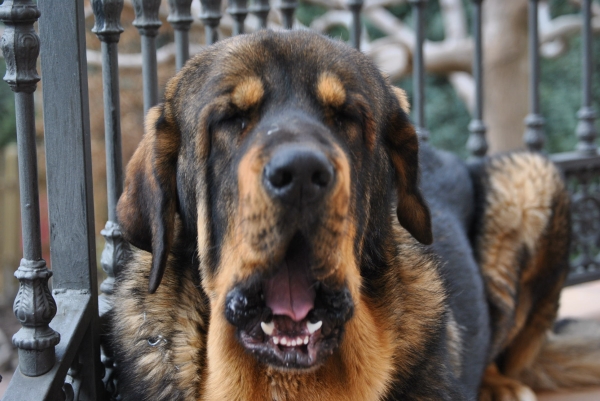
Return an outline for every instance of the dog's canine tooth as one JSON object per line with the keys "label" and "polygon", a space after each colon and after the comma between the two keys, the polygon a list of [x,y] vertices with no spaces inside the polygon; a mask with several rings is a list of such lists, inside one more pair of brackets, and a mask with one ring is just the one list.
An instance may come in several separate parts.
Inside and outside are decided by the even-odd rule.
{"label": "dog's canine tooth", "polygon": [[263,322],[261,322],[261,327],[265,334],[271,336],[274,330],[274,322],[267,323]]}
{"label": "dog's canine tooth", "polygon": [[319,321],[315,323],[307,322],[307,328],[310,334],[314,334],[322,325],[322,321]]}

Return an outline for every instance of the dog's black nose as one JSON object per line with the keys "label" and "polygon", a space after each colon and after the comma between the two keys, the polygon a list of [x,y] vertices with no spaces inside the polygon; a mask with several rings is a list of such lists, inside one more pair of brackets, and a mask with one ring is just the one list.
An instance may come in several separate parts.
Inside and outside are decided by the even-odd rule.
{"label": "dog's black nose", "polygon": [[304,204],[316,201],[323,197],[328,191],[334,182],[334,168],[326,156],[322,151],[306,145],[291,145],[278,148],[273,154],[270,160],[265,167],[263,180],[266,188],[273,198],[277,198],[286,203]]}

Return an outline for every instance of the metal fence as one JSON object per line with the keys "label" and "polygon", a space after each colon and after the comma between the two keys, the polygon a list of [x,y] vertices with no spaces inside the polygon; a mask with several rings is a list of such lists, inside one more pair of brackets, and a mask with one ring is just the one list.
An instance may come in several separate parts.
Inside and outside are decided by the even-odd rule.
{"label": "metal fence", "polygon": [[[17,121],[23,248],[23,258],[15,275],[19,279],[20,287],[13,309],[23,327],[12,340],[19,352],[19,367],[7,390],[4,400],[88,400],[119,399],[110,354],[101,350],[102,318],[109,306],[104,295],[98,296],[93,210],[84,8],[83,0],[19,0],[5,0],[0,7],[0,18],[5,25],[2,47],[7,66],[5,80],[15,92]],[[551,156],[565,172],[572,195],[574,232],[571,283],[600,278],[600,157],[597,152],[593,110],[591,106],[591,0],[583,0],[584,42],[582,84],[582,106],[578,114],[579,123],[575,130],[579,143],[573,152]],[[100,261],[108,277],[99,288],[105,294],[111,294],[115,275],[118,271],[123,241],[116,218],[116,203],[122,191],[123,171],[122,167],[117,46],[122,29],[119,22],[124,0],[91,0],[96,21],[93,31],[102,43],[108,194],[108,222],[101,232],[107,241]],[[40,226],[33,93],[39,80],[36,69],[40,40],[33,27],[38,18],[42,43],[41,64],[44,80],[43,103],[48,200],[51,231],[51,273],[41,255]],[[159,19],[160,0],[133,0],[136,17],[134,23],[142,38],[144,110],[158,102],[156,37],[161,23]],[[476,100],[467,147],[473,159],[483,157],[487,152],[486,129],[482,114],[483,91],[482,76],[481,0],[472,0],[475,47],[473,70],[476,83]],[[530,0],[531,86],[530,113],[526,120],[524,140],[530,151],[542,151],[544,120],[540,113],[538,90],[537,0]],[[272,11],[268,0],[230,0],[226,10],[234,19],[234,34],[243,34],[245,17],[251,12],[259,18],[261,27],[266,27],[269,12],[280,12],[284,28],[291,29],[298,1],[280,0]],[[416,43],[414,62],[414,121],[421,139],[428,139],[424,109],[423,12],[427,0],[410,0],[415,18]],[[190,11],[191,0],[169,0],[170,14],[168,20],[175,30],[177,70],[189,56],[188,34],[193,18]],[[204,23],[207,43],[216,42],[223,8],[220,0],[201,0],[203,10],[198,17]],[[346,4],[353,16],[351,40],[354,47],[360,48],[362,0],[348,0]],[[52,293],[47,285],[53,275]]]}

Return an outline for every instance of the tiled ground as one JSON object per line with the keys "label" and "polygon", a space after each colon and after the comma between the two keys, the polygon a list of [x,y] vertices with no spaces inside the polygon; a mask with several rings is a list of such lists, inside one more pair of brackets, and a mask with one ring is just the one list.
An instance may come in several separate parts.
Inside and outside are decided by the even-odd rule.
{"label": "tiled ground", "polygon": [[[561,317],[566,317],[589,318],[600,320],[600,281],[568,288],[563,291],[561,301],[561,308],[559,313]],[[600,388],[585,391],[558,393],[550,393],[538,394],[538,401],[600,401]],[[0,398],[1,398],[8,383],[10,376],[5,375],[9,372],[1,372],[4,378],[0,385]]]}

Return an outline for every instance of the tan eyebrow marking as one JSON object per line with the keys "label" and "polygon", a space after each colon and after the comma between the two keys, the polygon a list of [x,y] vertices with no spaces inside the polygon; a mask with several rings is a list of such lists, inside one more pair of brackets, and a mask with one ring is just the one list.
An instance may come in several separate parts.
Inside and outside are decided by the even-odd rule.
{"label": "tan eyebrow marking", "polygon": [[325,105],[329,105],[335,107],[341,106],[346,101],[346,90],[338,77],[330,72],[323,72],[318,79],[317,88],[317,95],[320,101]]}
{"label": "tan eyebrow marking", "polygon": [[264,88],[261,81],[258,77],[254,76],[252,77],[248,77],[242,80],[234,89],[231,96],[232,102],[238,107],[243,110],[246,110],[258,104],[262,100],[264,93]]}

